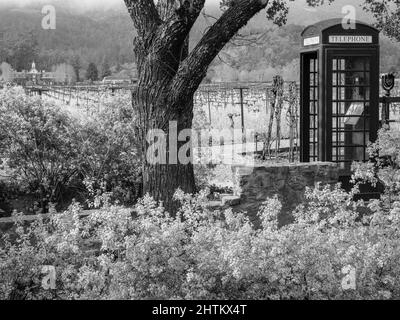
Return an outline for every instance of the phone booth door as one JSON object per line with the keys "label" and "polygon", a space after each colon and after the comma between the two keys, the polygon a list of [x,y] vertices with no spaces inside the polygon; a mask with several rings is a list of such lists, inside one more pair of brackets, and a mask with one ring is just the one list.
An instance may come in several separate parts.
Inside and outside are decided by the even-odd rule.
{"label": "phone booth door", "polygon": [[371,67],[372,56],[368,55],[356,55],[352,56],[347,52],[345,56],[337,53],[328,56],[328,69],[331,70],[330,85],[327,87],[332,89],[328,93],[328,112],[331,112],[331,132],[330,136],[331,140],[331,158],[333,162],[337,162],[342,172],[350,172],[352,162],[357,161],[366,161],[369,157],[367,152],[367,148],[370,141],[371,109],[375,109],[378,106],[371,106],[371,72],[376,72]]}
{"label": "phone booth door", "polygon": [[301,104],[300,123],[301,139],[303,142],[301,146],[301,161],[308,162],[314,162],[319,161],[319,135],[320,131],[319,106],[319,66],[318,51],[312,52],[302,53],[301,58],[302,71],[301,72]]}

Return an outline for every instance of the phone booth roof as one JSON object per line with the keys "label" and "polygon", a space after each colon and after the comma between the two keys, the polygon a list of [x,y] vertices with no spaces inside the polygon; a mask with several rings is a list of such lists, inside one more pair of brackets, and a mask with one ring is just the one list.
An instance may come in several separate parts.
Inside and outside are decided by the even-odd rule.
{"label": "phone booth roof", "polygon": [[302,33],[302,45],[303,49],[315,48],[317,46],[323,45],[348,46],[348,45],[355,46],[364,46],[379,45],[379,35],[380,31],[374,27],[360,21],[356,20],[355,25],[355,29],[345,29],[342,24],[343,20],[341,17],[332,19],[321,21],[313,25],[306,27]]}

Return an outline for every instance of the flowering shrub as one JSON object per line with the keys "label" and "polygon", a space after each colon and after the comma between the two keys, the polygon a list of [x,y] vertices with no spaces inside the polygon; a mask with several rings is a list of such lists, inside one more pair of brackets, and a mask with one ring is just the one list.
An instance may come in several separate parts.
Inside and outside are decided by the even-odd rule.
{"label": "flowering shrub", "polygon": [[372,210],[380,212],[387,217],[391,216],[397,209],[400,205],[400,131],[388,128],[384,128],[380,130],[377,141],[369,146],[368,151],[372,160],[367,163],[353,163],[353,180],[359,184],[367,182],[375,186],[380,184],[384,187],[384,191],[379,201],[374,201],[370,206]]}
{"label": "flowering shrub", "polygon": [[[305,202],[294,211],[296,222],[279,229],[277,225],[277,216],[283,205],[275,198],[267,200],[260,212],[262,227],[256,230],[244,214],[234,214],[231,210],[211,211],[206,206],[207,191],[193,197],[178,191],[175,197],[183,203],[177,217],[172,217],[147,196],[136,205],[134,213],[128,209],[110,205],[107,193],[95,202],[101,206],[86,218],[80,217],[82,210],[76,203],[63,213],[52,213],[48,222],[40,220],[26,228],[18,220],[16,241],[5,236],[5,244],[0,253],[0,299],[22,298],[35,299],[216,299],[375,299],[400,298],[400,265],[399,207],[388,215],[379,210],[372,211],[370,215],[360,215],[363,202],[354,202],[349,194],[337,187],[333,189],[319,186],[307,190]],[[41,288],[41,268],[44,264],[55,266],[57,278],[55,290],[47,291]],[[343,284],[347,270],[354,270],[354,287],[348,288]]]}

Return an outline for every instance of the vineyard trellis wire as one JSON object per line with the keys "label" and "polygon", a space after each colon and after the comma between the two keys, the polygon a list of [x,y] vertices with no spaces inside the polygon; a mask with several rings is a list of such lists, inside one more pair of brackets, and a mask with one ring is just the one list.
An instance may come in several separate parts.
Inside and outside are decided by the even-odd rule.
{"label": "vineyard trellis wire", "polygon": [[[201,109],[206,117],[204,121],[209,129],[239,129],[243,132],[247,129],[254,129],[256,143],[250,150],[260,154],[264,158],[284,158],[292,162],[298,158],[299,132],[298,134],[299,120],[299,85],[294,82],[285,82],[280,76],[276,76],[273,82],[261,83],[229,83],[207,84],[201,85],[194,97],[194,109]],[[65,104],[79,108],[88,109],[89,104],[100,106],[104,98],[121,92],[134,91],[132,86],[119,87],[102,85],[82,86],[46,86],[36,90],[41,90],[40,94],[48,98],[57,100]],[[243,143],[243,141],[235,141],[235,143]]]}
{"label": "vineyard trellis wire", "polygon": [[[299,159],[299,130],[300,110],[299,106],[300,96],[299,84],[295,82],[285,82],[280,76],[276,76],[272,82],[256,83],[222,83],[204,84],[200,86],[194,97],[194,110],[200,110],[204,118],[203,127],[211,129],[239,129],[243,131],[248,128],[255,130],[256,142],[253,151],[260,154],[263,159],[283,159],[293,162]],[[134,86],[81,85],[77,86],[52,86],[37,88],[44,96],[61,101],[66,104],[73,104],[77,107],[84,108],[90,104],[101,105],[103,99],[122,92],[127,93],[132,90]],[[400,103],[390,103],[390,114],[391,124],[400,130]],[[392,94],[400,97],[400,81],[396,80]],[[384,93],[382,88],[379,96],[383,97]],[[233,143],[243,143],[243,141],[236,141]],[[284,114],[285,119],[281,119]]]}
{"label": "vineyard trellis wire", "polygon": [[256,136],[255,152],[259,153],[263,159],[286,159],[291,162],[296,161],[299,157],[299,84],[295,82],[286,82],[279,76],[275,76],[273,82],[263,83],[224,83],[201,85],[195,96],[195,108],[202,108],[207,115],[209,126],[213,129],[225,129],[229,127],[243,130],[249,128],[255,130]]}

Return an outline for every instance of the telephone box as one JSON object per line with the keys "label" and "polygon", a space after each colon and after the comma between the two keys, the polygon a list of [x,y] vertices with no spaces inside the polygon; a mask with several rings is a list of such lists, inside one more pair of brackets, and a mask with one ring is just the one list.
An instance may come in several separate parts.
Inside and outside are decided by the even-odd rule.
{"label": "telephone box", "polygon": [[330,19],[307,27],[302,34],[301,67],[301,93],[300,134],[301,162],[328,161],[338,163],[341,177],[350,176],[351,162],[356,161],[367,161],[369,157],[366,151],[369,142],[376,139],[379,126],[379,31],[373,27],[357,21],[354,29],[347,29],[342,24],[342,19]]}

